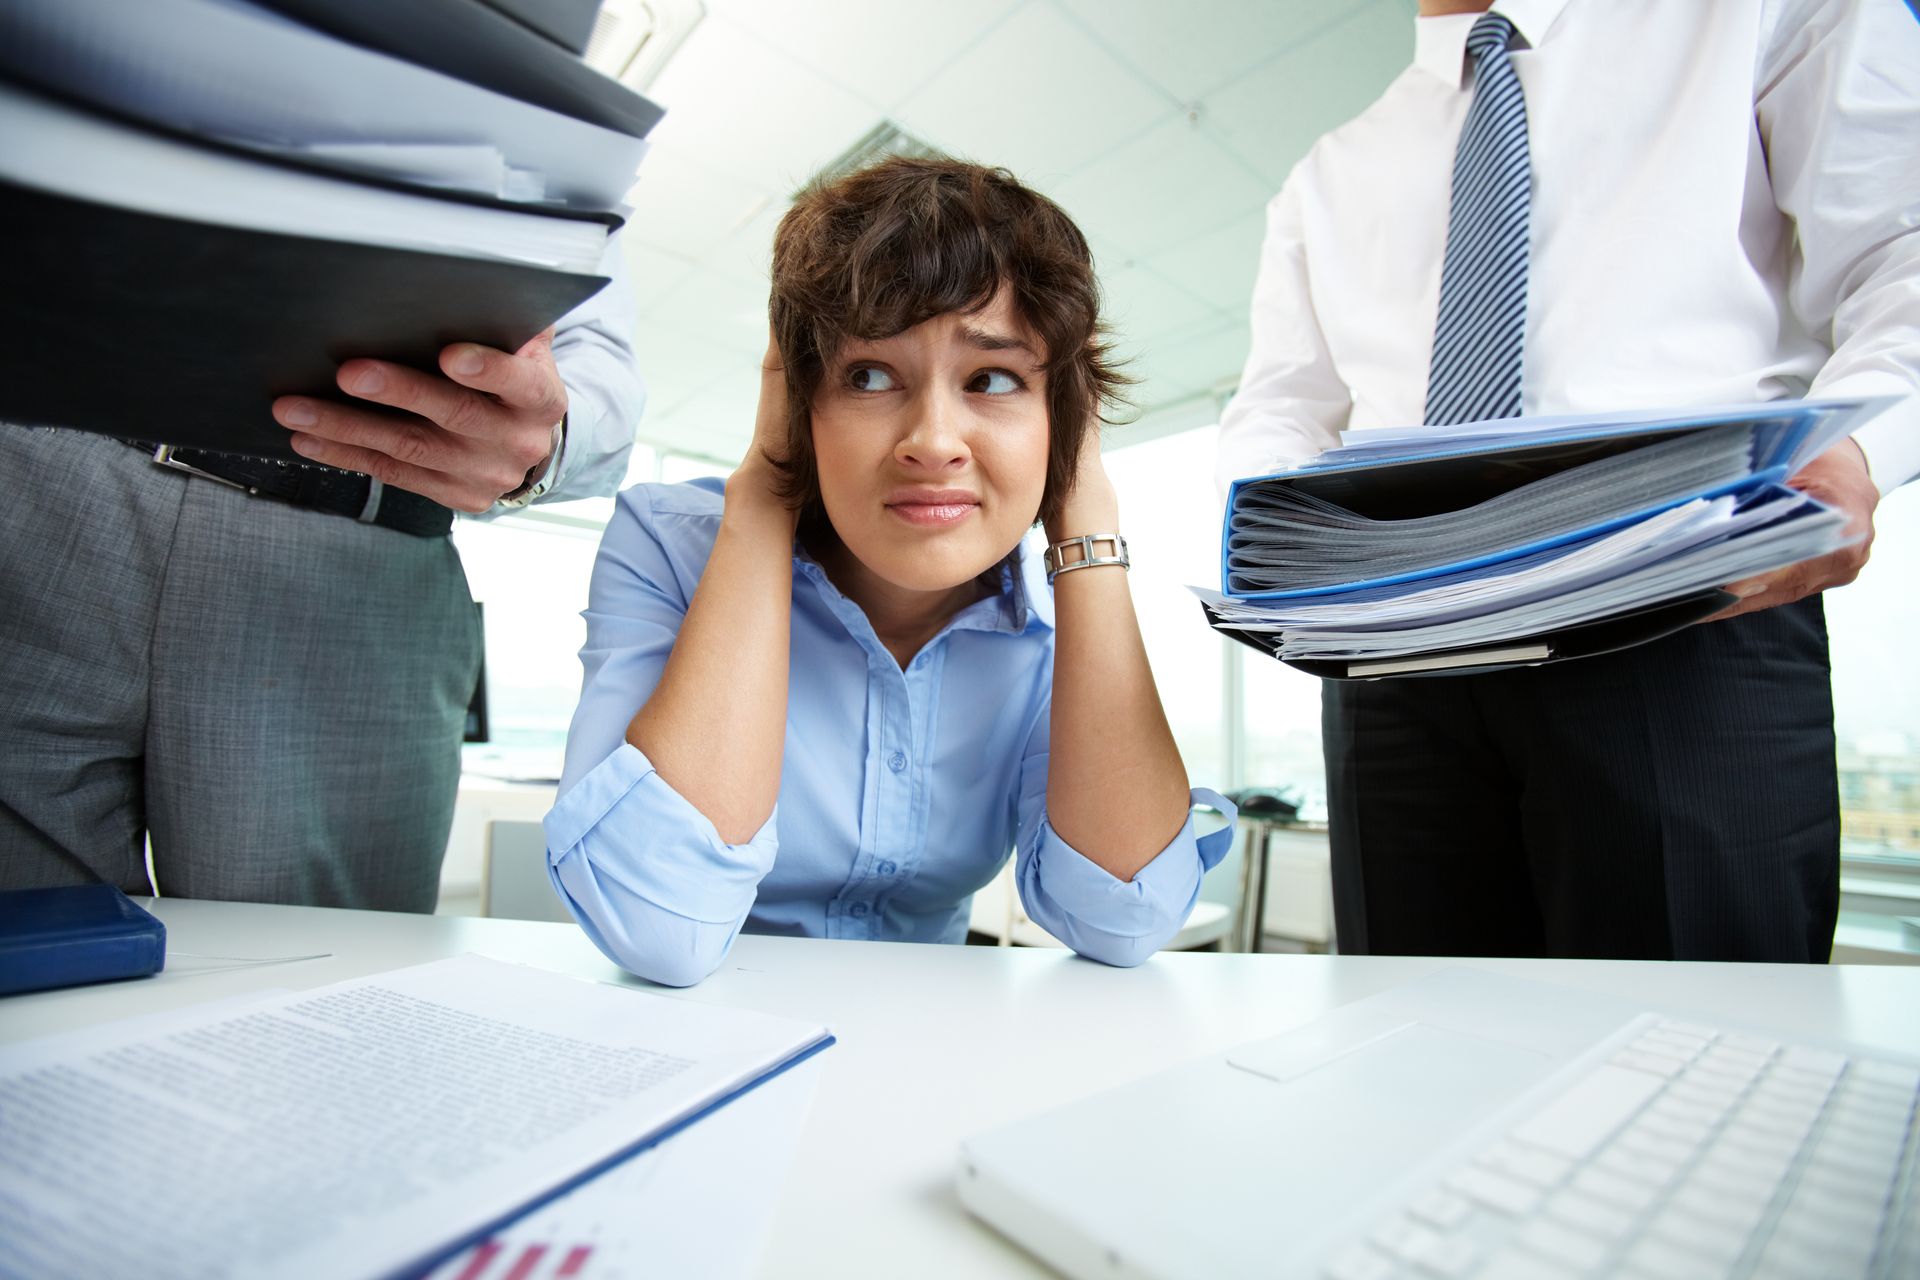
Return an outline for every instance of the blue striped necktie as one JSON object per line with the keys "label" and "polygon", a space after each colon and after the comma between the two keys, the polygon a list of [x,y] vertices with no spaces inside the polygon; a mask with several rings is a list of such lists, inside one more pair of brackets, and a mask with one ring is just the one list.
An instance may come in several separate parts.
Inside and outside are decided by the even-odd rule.
{"label": "blue striped necktie", "polygon": [[1437,425],[1516,416],[1521,412],[1521,379],[1528,271],[1530,168],[1525,100],[1508,53],[1514,25],[1498,13],[1488,13],[1474,24],[1465,46],[1476,64],[1474,95],[1458,143],[1453,167],[1451,205],[1426,406],[1426,422]]}

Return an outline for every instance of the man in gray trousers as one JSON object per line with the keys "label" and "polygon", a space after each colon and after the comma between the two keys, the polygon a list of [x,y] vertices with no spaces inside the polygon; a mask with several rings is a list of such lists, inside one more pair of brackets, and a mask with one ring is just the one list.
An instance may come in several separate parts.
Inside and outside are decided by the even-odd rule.
{"label": "man in gray trousers", "polygon": [[[482,520],[537,499],[612,494],[622,479],[644,396],[631,349],[632,297],[613,244],[604,267],[614,283],[514,354],[459,343],[443,350],[437,375],[363,359],[342,365],[338,385],[356,404],[284,396],[270,407],[300,454],[323,469],[188,452],[155,463],[157,446],[129,421],[126,439],[0,424],[0,472],[10,499],[0,507],[0,889],[108,881],[132,893],[430,912],[457,791],[463,723],[482,655],[479,621],[450,532],[455,509]],[[153,884],[142,847],[151,835]]]}

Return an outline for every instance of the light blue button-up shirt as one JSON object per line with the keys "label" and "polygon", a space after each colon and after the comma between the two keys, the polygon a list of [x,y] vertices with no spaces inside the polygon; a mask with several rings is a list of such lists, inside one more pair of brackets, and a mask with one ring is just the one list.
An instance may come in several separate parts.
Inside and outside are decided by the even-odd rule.
{"label": "light blue button-up shirt", "polygon": [[[1196,900],[1202,875],[1225,856],[1233,826],[1196,839],[1192,821],[1131,882],[1120,881],[1062,840],[1045,818],[1054,642],[1050,589],[1029,556],[1002,574],[1002,591],[966,606],[902,670],[862,613],[804,552],[794,558],[789,699],[781,783],[775,812],[751,841],[733,846],[624,739],[629,722],[655,689],[714,542],[722,513],[722,482],[705,480],[677,486],[642,485],[623,492],[600,548],[590,590],[583,693],[570,730],[559,800],[545,822],[552,881],[594,943],[623,968],[672,986],[695,983],[718,967],[739,931],[836,938],[958,943],[965,938],[971,897],[1016,852],[1018,889],[1030,917],[1081,954],[1116,965],[1138,964],[1178,932]],[[1233,812],[1212,792],[1195,791],[1193,800]]]}

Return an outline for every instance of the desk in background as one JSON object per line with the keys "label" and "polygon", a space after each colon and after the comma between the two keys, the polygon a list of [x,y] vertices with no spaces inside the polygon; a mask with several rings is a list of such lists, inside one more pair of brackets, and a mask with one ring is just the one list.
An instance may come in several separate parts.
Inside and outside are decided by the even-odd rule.
{"label": "desk in background", "polygon": [[[676,997],[824,1021],[838,1036],[766,1247],[767,1275],[966,1277],[1049,1274],[964,1212],[951,1188],[955,1150],[965,1137],[1200,1056],[1296,1027],[1332,1008],[1455,963],[1592,989],[1724,1021],[1751,1022],[1786,1032],[1854,1039],[1896,1052],[1920,1055],[1920,970],[1877,966],[1744,966],[1691,963],[1475,960],[1186,953],[1161,955],[1135,970],[1114,970],[1058,951],[742,937],[717,975]],[[173,960],[152,979],[0,1000],[0,1042],[276,987],[305,988],[469,951],[591,978],[629,982],[572,925],[175,900],[148,904],[167,923]],[[241,969],[184,954],[272,958],[330,951],[327,959]],[[1284,1135],[1252,1136],[1270,1150],[1278,1178],[1313,1176],[1291,1160]]]}

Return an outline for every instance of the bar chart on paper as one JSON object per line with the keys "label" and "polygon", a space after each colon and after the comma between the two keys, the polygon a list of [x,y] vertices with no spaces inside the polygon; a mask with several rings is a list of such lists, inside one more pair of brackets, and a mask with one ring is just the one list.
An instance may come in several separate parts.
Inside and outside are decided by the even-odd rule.
{"label": "bar chart on paper", "polygon": [[760,1251],[808,1111],[819,1065],[808,1060],[765,1082],[670,1140],[617,1166],[433,1269],[428,1280],[628,1280],[642,1276],[697,1275],[723,1280],[756,1274]]}

